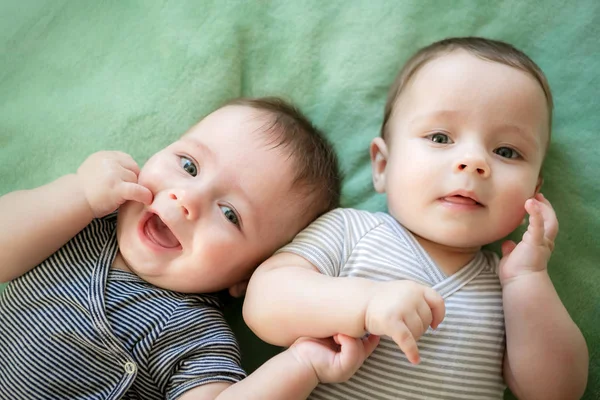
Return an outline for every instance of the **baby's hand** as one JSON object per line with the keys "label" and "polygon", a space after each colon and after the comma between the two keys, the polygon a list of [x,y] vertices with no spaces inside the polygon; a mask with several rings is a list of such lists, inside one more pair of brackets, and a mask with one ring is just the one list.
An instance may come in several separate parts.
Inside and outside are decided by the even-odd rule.
{"label": "baby's hand", "polygon": [[365,315],[365,329],[372,334],[390,336],[404,353],[411,363],[416,364],[420,362],[419,353],[416,342],[426,331],[430,325],[434,330],[441,323],[445,315],[445,307],[443,298],[432,288],[407,280],[380,282],[380,286],[377,292],[368,303]]}
{"label": "baby's hand", "polygon": [[324,339],[302,338],[296,340],[290,349],[300,362],[311,367],[314,371],[320,383],[332,383],[343,382],[349,379],[362,365],[378,345],[379,341],[379,337],[374,334],[362,339],[356,339],[339,333],[332,338]]}
{"label": "baby's hand", "polygon": [[100,218],[112,212],[128,200],[151,204],[153,196],[149,189],[137,183],[140,170],[137,164],[130,155],[122,152],[112,151],[101,151],[91,155],[82,163],[77,172],[80,184],[95,218]]}
{"label": "baby's hand", "polygon": [[502,244],[502,249],[503,257],[500,262],[500,280],[504,286],[520,276],[546,270],[548,261],[554,248],[554,241],[558,232],[558,221],[554,211],[549,201],[539,192],[535,197],[527,200],[524,207],[529,214],[529,225],[527,230],[524,234],[522,240],[518,245],[511,241],[507,241]]}

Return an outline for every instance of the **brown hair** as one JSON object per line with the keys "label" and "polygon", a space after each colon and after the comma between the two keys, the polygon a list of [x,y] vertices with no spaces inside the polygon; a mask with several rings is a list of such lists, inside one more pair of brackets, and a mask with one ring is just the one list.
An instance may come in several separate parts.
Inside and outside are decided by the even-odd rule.
{"label": "brown hair", "polygon": [[295,174],[293,184],[298,185],[303,190],[303,194],[308,193],[309,205],[303,204],[304,211],[317,213],[313,218],[334,208],[338,207],[340,202],[342,176],[340,171],[336,154],[332,145],[321,131],[314,126],[310,121],[298,108],[278,97],[264,97],[262,98],[237,98],[229,101],[223,106],[236,105],[250,107],[262,112],[262,116],[267,117],[263,132],[270,136],[268,144],[274,148],[283,146],[289,154],[294,163]]}
{"label": "brown hair", "polygon": [[538,81],[544,92],[546,97],[549,115],[549,132],[551,128],[553,101],[551,91],[546,77],[537,64],[524,53],[511,45],[501,41],[477,37],[457,37],[455,38],[448,38],[431,44],[417,51],[403,66],[389,90],[384,112],[384,117],[381,129],[381,136],[385,139],[387,126],[395,105],[407,84],[425,64],[439,57],[458,49],[462,49],[482,59],[507,65],[523,71],[529,74]]}

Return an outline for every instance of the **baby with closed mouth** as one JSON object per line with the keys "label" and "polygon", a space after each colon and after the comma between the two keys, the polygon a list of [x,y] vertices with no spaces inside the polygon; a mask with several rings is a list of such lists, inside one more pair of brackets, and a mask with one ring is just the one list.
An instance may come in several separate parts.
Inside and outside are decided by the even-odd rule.
{"label": "baby with closed mouth", "polygon": [[[465,37],[444,39],[418,50],[402,67],[389,90],[379,137],[373,138],[370,148],[373,186],[377,192],[386,194],[387,212],[339,208],[320,217],[257,269],[250,282],[243,307],[246,323],[262,339],[279,346],[289,345],[300,336],[324,337],[338,332],[358,337],[367,332],[383,336],[379,346],[349,382],[319,385],[310,399],[502,399],[507,385],[519,399],[579,399],[586,386],[588,356],[585,340],[561,302],[546,271],[559,224],[550,202],[541,193],[541,170],[550,139],[553,102],[544,72],[525,54],[510,44],[485,38]],[[527,230],[519,243],[504,240],[501,257],[483,247],[506,237],[522,224],[528,214]]]}

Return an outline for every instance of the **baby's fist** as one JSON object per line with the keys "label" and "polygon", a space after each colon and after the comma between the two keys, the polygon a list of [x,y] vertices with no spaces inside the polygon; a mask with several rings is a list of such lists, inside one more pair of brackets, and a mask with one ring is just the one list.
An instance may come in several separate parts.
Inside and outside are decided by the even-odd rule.
{"label": "baby's fist", "polygon": [[363,338],[354,338],[341,334],[337,334],[332,338],[324,339],[300,338],[292,345],[291,349],[299,360],[303,363],[309,365],[315,373],[319,382],[324,383],[332,383],[343,382],[347,380],[361,367],[364,362],[372,353],[379,343],[379,336],[373,335]]}
{"label": "baby's fist", "polygon": [[121,205],[129,200],[150,204],[152,200],[152,193],[146,188],[137,183],[140,170],[137,164],[129,154],[116,151],[101,151],[91,155],[82,163],[77,172],[77,176],[91,210],[95,218],[100,218],[114,211]]}

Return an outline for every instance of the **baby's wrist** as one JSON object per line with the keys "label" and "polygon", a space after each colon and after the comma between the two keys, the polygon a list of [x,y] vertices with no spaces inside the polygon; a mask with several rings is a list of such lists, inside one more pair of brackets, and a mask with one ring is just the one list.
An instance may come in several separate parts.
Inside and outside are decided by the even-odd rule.
{"label": "baby's wrist", "polygon": [[309,381],[313,383],[315,388],[320,382],[320,380],[317,371],[310,360],[310,357],[304,357],[302,353],[296,346],[292,345],[287,351],[295,364],[296,364],[299,375],[304,376],[305,381]]}
{"label": "baby's wrist", "polygon": [[503,290],[514,287],[520,290],[526,289],[527,287],[540,281],[541,280],[545,280],[549,278],[547,268],[537,270],[533,271],[529,270],[507,278],[501,279],[501,283]]}
{"label": "baby's wrist", "polygon": [[376,303],[381,301],[378,298],[384,291],[385,286],[389,285],[389,281],[373,281],[363,292],[365,296],[366,302],[364,306],[362,318],[363,320],[363,331],[358,335],[353,335],[356,337],[362,336],[376,330],[374,327],[374,320],[376,317],[377,309]]}
{"label": "baby's wrist", "polygon": [[85,187],[84,177],[83,177],[78,173],[68,175],[68,178],[72,180],[72,190],[73,196],[77,196],[78,200],[88,212],[89,210],[90,220],[96,217],[94,210],[89,200]]}

